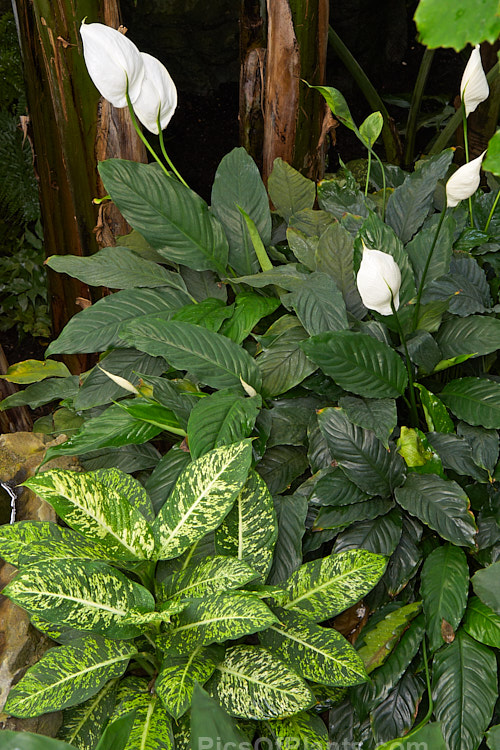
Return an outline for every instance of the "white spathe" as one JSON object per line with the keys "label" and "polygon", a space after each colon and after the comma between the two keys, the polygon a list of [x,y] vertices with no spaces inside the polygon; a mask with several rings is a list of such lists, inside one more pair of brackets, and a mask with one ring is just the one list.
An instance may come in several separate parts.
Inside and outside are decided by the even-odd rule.
{"label": "white spathe", "polygon": [[455,207],[462,200],[468,199],[475,193],[480,183],[480,173],[482,161],[487,151],[484,151],[480,156],[458,168],[446,183],[446,194],[447,206],[450,208]]}
{"label": "white spathe", "polygon": [[140,53],[143,61],[145,73],[139,95],[135,99],[131,97],[134,111],[141,123],[151,132],[155,134],[159,134],[158,123],[158,116],[160,121],[160,126],[162,130],[167,126],[173,115],[177,105],[177,92],[174,82],[164,65],[156,58],[146,53]]}
{"label": "white spathe", "polygon": [[126,96],[127,84],[129,96],[132,101],[139,96],[145,73],[143,60],[139,51],[135,44],[123,34],[111,27],[98,23],[87,24],[82,22],[80,29],[83,44],[84,58],[89,75],[102,96],[115,106],[121,108],[127,106]]}
{"label": "white spathe", "polygon": [[392,315],[391,299],[396,310],[399,308],[399,292],[401,284],[401,273],[399,267],[390,254],[377,250],[368,248],[363,245],[363,254],[357,277],[357,285],[363,303],[366,307],[383,315]]}
{"label": "white spathe", "polygon": [[460,95],[464,103],[466,116],[475,111],[478,105],[487,99],[489,94],[489,88],[482,64],[480,52],[480,46],[476,45],[471,54],[462,77],[460,91]]}

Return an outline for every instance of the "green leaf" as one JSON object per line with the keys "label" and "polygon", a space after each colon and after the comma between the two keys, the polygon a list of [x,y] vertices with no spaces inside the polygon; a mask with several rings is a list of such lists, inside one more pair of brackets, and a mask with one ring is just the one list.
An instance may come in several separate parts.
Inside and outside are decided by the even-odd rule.
{"label": "green leaf", "polygon": [[[211,747],[216,747],[217,743],[221,742],[229,747],[242,748],[246,745],[246,739],[236,724],[216,700],[207,694],[199,684],[195,684],[193,692],[191,718],[191,741],[189,746],[193,748],[201,748],[208,737],[211,741]],[[176,748],[178,748],[177,737],[176,738]]]}
{"label": "green leaf", "polygon": [[396,402],[391,399],[365,399],[348,396],[344,396],[339,399],[339,405],[344,411],[351,422],[365,429],[372,430],[388,451],[389,449],[389,439],[397,423],[397,417]]}
{"label": "green leaf", "polygon": [[488,747],[492,750],[499,750],[500,746],[500,725],[498,724],[488,730],[485,735]]}
{"label": "green leaf", "polygon": [[268,190],[270,198],[278,213],[288,222],[292,215],[304,209],[312,209],[316,198],[316,184],[302,175],[279,157],[274,160],[273,168],[268,180]]}
{"label": "green leaf", "polygon": [[371,495],[378,494],[388,496],[395,488],[403,483],[405,475],[405,468],[403,460],[395,451],[389,453],[371,431],[363,429],[351,423],[347,416],[341,409],[329,407],[322,410],[318,416],[319,425],[329,447],[333,457],[352,481],[365,492]]}
{"label": "green leaf", "polygon": [[154,403],[148,399],[138,398],[121,400],[117,405],[131,417],[163,430],[171,432],[176,435],[186,436],[182,429],[174,413],[170,410],[160,404]]}
{"label": "green leaf", "polygon": [[12,600],[31,614],[42,616],[47,621],[77,629],[99,632],[114,638],[129,638],[139,634],[138,628],[120,622],[131,609],[146,612],[154,609],[154,599],[147,589],[127,579],[122,573],[103,563],[73,560],[45,560],[20,571],[16,577],[2,592]]}
{"label": "green leaf", "polygon": [[469,500],[463,489],[455,481],[448,481],[432,474],[420,474],[410,473],[402,487],[397,488],[395,492],[397,501],[404,509],[434,530],[443,538],[456,544],[470,547],[474,547],[477,529],[473,515],[469,509]]}
{"label": "green leaf", "polygon": [[203,271],[197,271],[184,265],[180,265],[179,268],[180,273],[186,284],[189,293],[196,301],[200,302],[209,297],[215,298],[219,298],[225,302],[227,301],[227,290],[226,285],[221,282],[218,275],[214,272],[209,270]]}
{"label": "green leaf", "polygon": [[386,220],[403,242],[407,243],[422,225],[432,206],[434,193],[439,179],[444,178],[453,157],[453,149],[446,150],[421,162],[419,167],[405,178],[403,184],[396,188],[389,198],[386,211]]}
{"label": "green leaf", "polygon": [[220,332],[238,344],[241,344],[254,328],[261,319],[269,315],[280,306],[280,300],[270,297],[264,297],[259,294],[247,291],[236,295],[234,303],[234,310],[230,318],[223,323]]}
{"label": "green leaf", "polygon": [[238,495],[234,505],[215,534],[215,542],[217,553],[225,555],[232,555],[247,564],[265,579],[271,565],[274,547],[278,533],[277,520],[271,495],[265,483],[256,472],[251,471],[247,481]]}
{"label": "green leaf", "polygon": [[414,748],[432,748],[432,750],[449,750],[443,736],[440,722],[426,724],[413,734],[411,733],[406,737],[401,737],[397,739],[393,739],[382,745],[378,746],[377,750],[414,750]]}
{"label": "green leaf", "polygon": [[155,512],[157,513],[169,495],[173,488],[182,471],[188,466],[191,461],[190,453],[183,450],[178,446],[173,446],[157,463],[153,471],[145,483],[145,487],[150,497]]}
{"label": "green leaf", "polygon": [[282,445],[277,445],[268,449],[262,459],[257,465],[256,469],[266,484],[272,495],[276,495],[288,489],[292,482],[306,470],[308,465],[307,458],[304,448],[294,446]]}
{"label": "green leaf", "polygon": [[288,264],[274,267],[268,270],[252,275],[238,277],[232,280],[234,283],[245,284],[257,288],[261,288],[272,285],[281,287],[287,290],[293,290],[299,287],[302,282],[306,279],[308,274],[306,274],[299,264],[289,263]]}
{"label": "green leaf", "polygon": [[350,643],[338,632],[330,628],[324,628],[315,624],[307,617],[299,613],[276,609],[276,614],[280,621],[258,635],[261,644],[269,648],[306,679],[327,685],[350,686],[365,681],[367,677],[362,661]]}
{"label": "green leaf", "polygon": [[488,476],[486,472],[475,464],[472,455],[472,451],[468,442],[464,439],[451,432],[446,434],[433,432],[427,435],[429,442],[441,459],[444,467],[464,476],[469,475],[479,482],[484,482],[488,481]]}
{"label": "green leaf", "polygon": [[435,300],[444,300],[448,302],[449,311],[453,314],[463,317],[467,317],[473,314],[486,312],[491,306],[491,294],[486,274],[475,260],[466,256],[460,257],[452,256],[449,271],[446,275],[435,279],[430,283],[423,296],[424,303]]}
{"label": "green leaf", "polygon": [[66,378],[50,378],[41,382],[33,384],[22,390],[12,394],[4,399],[0,403],[0,412],[13,407],[27,405],[34,409],[38,407],[54,401],[74,397],[78,392],[79,381],[78,376],[73,376]]}
{"label": "green leaf", "polygon": [[454,641],[436,653],[433,662],[433,684],[434,714],[437,720],[441,722],[444,737],[450,750],[472,750],[478,747],[491,719],[497,696],[496,659],[493,651],[471,638],[463,630],[459,630]]}
{"label": "green leaf", "polygon": [[96,746],[95,750],[124,750],[129,739],[135,718],[135,712],[130,712],[109,723]]}
{"label": "green leaf", "polygon": [[451,358],[463,354],[485,355],[497,350],[500,346],[500,319],[477,315],[473,315],[465,319],[453,317],[443,323],[436,336],[436,340],[441,350],[443,359]]}
{"label": "green leaf", "polygon": [[228,389],[216,392],[201,400],[195,405],[190,414],[187,431],[190,452],[194,460],[214,448],[240,441],[251,433],[258,414],[261,401],[260,397],[245,397]]}
{"label": "green leaf", "polygon": [[436,650],[454,638],[456,630],[463,616],[467,602],[469,583],[469,576],[467,560],[465,554],[461,548],[447,544],[436,549],[426,558],[421,573],[421,593],[426,622],[426,630],[431,651]]}
{"label": "green leaf", "polygon": [[61,540],[62,534],[62,529],[54,522],[19,521],[14,524],[4,524],[0,525],[0,557],[7,563],[19,567],[21,556],[30,549],[31,545],[39,541],[46,542],[53,539]]}
{"label": "green leaf", "polygon": [[[422,553],[418,544],[422,535],[422,528],[420,524],[410,516],[405,516],[402,520],[402,527],[399,539],[391,555],[384,578],[384,584],[391,596],[396,596],[406,585],[417,571],[422,558]],[[375,549],[371,551],[382,551],[379,549]]]}
{"label": "green leaf", "polygon": [[317,750],[328,750],[329,746],[328,735],[328,731],[324,723],[320,717],[313,713],[306,712],[302,712],[291,717],[267,720],[267,724],[275,740],[276,746],[285,750],[307,750],[307,748],[313,747]]}
{"label": "green leaf", "polygon": [[404,606],[401,606],[387,614],[368,630],[364,630],[359,644],[358,653],[362,660],[368,673],[381,666],[387,659],[398,642],[402,634],[407,628],[410,621],[420,612],[421,605],[418,601]]}
{"label": "green leaf", "polygon": [[271,241],[271,217],[268,197],[258,169],[254,161],[244,148],[235,148],[222,159],[215,174],[211,197],[211,208],[223,226],[229,243],[229,265],[235,270],[237,275],[251,274],[259,271],[259,265],[243,218],[238,209],[240,205],[254,222],[264,245],[269,245]]}
{"label": "green leaf", "polygon": [[356,521],[362,521],[371,520],[385,514],[391,510],[394,504],[392,500],[378,497],[375,497],[370,499],[357,503],[335,507],[325,507],[321,509],[313,524],[313,531],[319,530],[344,528]]}
{"label": "green leaf", "polygon": [[177,601],[202,597],[227,590],[240,588],[257,577],[255,571],[240,559],[234,557],[216,556],[211,556],[196,564],[188,565],[165,579],[159,584],[159,590],[163,599]]}
{"label": "green leaf", "polygon": [[386,564],[384,557],[362,550],[353,550],[305,563],[289,579],[284,587],[286,594],[277,598],[277,603],[285,609],[305,613],[314,621],[322,621],[333,617],[354,604],[373,588],[383,574]]}
{"label": "green leaf", "polygon": [[337,507],[355,504],[368,500],[370,496],[365,493],[345,475],[342,469],[337,467],[331,472],[326,474],[318,480],[314,487],[313,493],[310,499],[314,504],[331,507]]}
{"label": "green leaf", "polygon": [[143,316],[173,311],[190,302],[188,295],[180,290],[164,288],[158,290],[142,289],[124,290],[103,298],[75,315],[66,325],[58,338],[51,342],[46,351],[46,355],[103,351],[112,346],[127,346],[120,334],[121,327],[127,322]]}
{"label": "green leaf", "polygon": [[108,681],[122,675],[126,668],[128,661],[138,652],[132,643],[114,641],[98,636],[88,636],[74,639],[71,643],[50,650],[43,655],[39,662],[29,669],[19,683],[12,688],[5,708],[11,715],[19,717],[31,717],[77,705],[97,694]]}
{"label": "green leaf", "polygon": [[221,225],[200,197],[176,179],[168,177],[154,166],[118,159],[109,159],[99,163],[99,172],[106,189],[124,217],[156,249],[169,261],[183,264],[200,271],[209,269],[224,272],[228,257],[228,244]]}
{"label": "green leaf", "polygon": [[430,391],[420,384],[415,384],[419,392],[421,402],[429,432],[454,433],[454,425],[442,401]]}
{"label": "green leaf", "polygon": [[157,555],[159,559],[170,559],[176,557],[206,533],[216,528],[231,508],[247,477],[251,459],[251,443],[247,440],[225,447],[217,448],[191,463],[181,474],[172,492],[158,514],[154,527],[155,536],[157,544]]}
{"label": "green leaf", "polygon": [[203,685],[212,675],[217,664],[223,658],[223,649],[215,646],[204,647],[198,646],[189,655],[177,656],[167,656],[164,661],[155,683],[155,689],[168,712],[176,719],[183,715],[190,707],[196,684]]}
{"label": "green leaf", "polygon": [[369,147],[373,146],[382,131],[384,121],[381,112],[377,111],[368,115],[360,126],[359,131],[363,142]]}
{"label": "green leaf", "polygon": [[460,0],[456,2],[436,0],[420,0],[415,16],[420,41],[429,48],[444,47],[453,47],[456,51],[460,51],[469,43],[475,45],[484,41],[495,42],[500,32],[500,21],[498,17],[498,6],[496,0],[487,0],[479,5],[466,0]]}
{"label": "green leaf", "polygon": [[153,400],[170,410],[174,413],[183,429],[186,429],[190,413],[194,405],[198,403],[201,395],[200,391],[190,380],[184,379],[180,379],[170,380],[166,377],[160,377],[140,373],[142,380],[153,388]]}
{"label": "green leaf", "polygon": [[[414,722],[425,685],[422,675],[414,675],[411,671],[407,671],[383,701],[372,710],[370,718],[373,733],[377,742],[382,742],[407,733]],[[402,745],[396,746],[394,750],[401,750]],[[440,748],[445,750],[444,739]],[[438,746],[432,743],[433,750]]]}
{"label": "green leaf", "polygon": [[[136,483],[130,481],[128,475],[116,470],[107,470],[85,473],[53,469],[40,474],[27,480],[25,484],[40,497],[52,505],[60,517],[73,528],[89,538],[99,540],[99,544],[118,560],[140,560],[147,559],[153,554],[154,544],[151,528],[139,510],[131,505],[130,501],[136,493]],[[102,481],[107,475],[109,480]]]}
{"label": "green leaf", "polygon": [[176,654],[187,654],[199,645],[204,646],[214,643],[222,643],[228,639],[233,640],[265,629],[278,620],[266,605],[257,597],[248,592],[236,591],[227,591],[204,596],[202,599],[195,599],[179,614],[172,618],[173,627],[164,635],[160,636],[159,643],[164,651]]}
{"label": "green leaf", "polygon": [[181,290],[187,294],[186,286],[180,274],[167,270],[157,263],[142,258],[126,247],[115,246],[103,248],[92,256],[82,257],[71,255],[52,255],[46,261],[46,265],[60,273],[65,273],[91,286],[103,286],[113,289],[126,289],[142,287],[152,288],[165,286]]}
{"label": "green leaf", "polygon": [[[424,289],[428,287],[433,280],[448,273],[451,259],[456,222],[452,214],[448,214],[444,218],[440,229],[439,240],[436,244],[427,271]],[[405,250],[409,257],[415,274],[415,282],[419,285],[427,259],[429,249],[434,239],[441,216],[436,214],[426,221],[423,227],[406,246]]]}
{"label": "green leaf", "polygon": [[477,597],[470,597],[464,619],[463,628],[467,633],[478,641],[494,648],[500,648],[500,616],[484,603]]}
{"label": "green leaf", "polygon": [[64,713],[63,724],[59,732],[58,737],[81,750],[92,750],[97,744],[106,723],[115,705],[116,693],[118,679],[116,678],[106,683],[98,693],[83,703],[68,709]]}
{"label": "green leaf", "polygon": [[441,400],[447,405],[454,415],[470,424],[492,429],[500,429],[500,384],[495,381],[484,378],[474,377],[466,377],[454,380],[446,384],[440,394]]}
{"label": "green leaf", "polygon": [[278,496],[274,498],[274,505],[276,513],[278,528],[278,534],[274,550],[273,561],[267,583],[276,584],[284,582],[302,564],[302,540],[305,530],[305,522],[308,509],[307,499],[298,495]]}
{"label": "green leaf", "polygon": [[404,365],[398,354],[386,344],[366,334],[350,331],[337,331],[319,334],[304,342],[302,348],[310,359],[317,364],[344,389],[367,398],[394,398],[404,393],[408,380]]}
{"label": "green leaf", "polygon": [[347,230],[340,223],[336,222],[327,228],[320,237],[316,254],[316,270],[326,273],[332,277],[343,296],[348,311],[358,318],[362,318],[365,312],[364,306],[356,286],[353,264],[353,239]]}
{"label": "green leaf", "polygon": [[261,383],[260,372],[255,362],[245,350],[226,337],[193,324],[177,321],[167,322],[159,318],[149,318],[149,320],[137,321],[127,326],[123,334],[133,346],[153,356],[162,356],[175,368],[192,372],[203,382],[214,388],[220,389],[233,386],[241,386],[240,378],[259,391]]}
{"label": "green leaf", "polygon": [[225,661],[218,665],[214,676],[209,684],[209,690],[230,715],[248,719],[265,719],[292,716],[299,711],[309,708],[314,703],[314,697],[304,681],[282,661],[265,649],[254,646],[240,645],[227,650]]}
{"label": "green leaf", "polygon": [[232,307],[226,305],[225,301],[217,297],[209,297],[200,302],[197,302],[184,306],[174,313],[171,319],[201,326],[211,331],[217,332],[220,328],[224,321],[230,317],[232,312]]}
{"label": "green leaf", "polygon": [[483,427],[473,426],[464,423],[460,423],[457,429],[457,433],[466,439],[471,448],[473,459],[476,464],[487,471],[491,475],[494,471],[498,461],[499,453],[499,438],[497,430],[488,430]]}
{"label": "green leaf", "polygon": [[2,742],[2,746],[3,750],[74,750],[74,745],[70,745],[65,742],[42,735],[24,731],[14,731],[3,729]]}
{"label": "green leaf", "polygon": [[8,367],[6,374],[1,374],[0,378],[4,379],[11,383],[24,384],[36,383],[50,377],[59,378],[65,378],[72,375],[64,363],[51,360],[38,361],[30,359],[18,362]]}
{"label": "green leaf", "polygon": [[340,122],[350,129],[356,132],[357,130],[351,115],[349,108],[345,99],[339,90],[333,87],[321,86],[310,86],[322,94],[325,100],[332,112]]}
{"label": "green leaf", "polygon": [[295,291],[282,297],[282,303],[293,308],[303,326],[311,336],[329,331],[340,331],[347,328],[347,316],[343,297],[334,280],[326,274],[321,272],[313,272],[308,276],[303,284]]}
{"label": "green leaf", "polygon": [[348,550],[361,548],[377,554],[391,556],[397,546],[401,536],[402,528],[402,522],[401,515],[396,508],[387,513],[372,520],[358,521],[337,536],[333,550],[336,554]]}
{"label": "green leaf", "polygon": [[290,315],[285,315],[276,321],[259,340],[262,350],[258,355],[256,361],[262,375],[262,392],[265,397],[277,396],[289,390],[300,383],[318,368],[309,360],[302,350],[301,344],[307,337],[307,333],[297,319]]}
{"label": "green leaf", "polygon": [[117,704],[112,719],[115,720],[134,711],[135,715],[134,723],[127,743],[124,750],[170,750],[174,747],[171,721],[158,696],[149,689],[148,680],[133,677],[127,677],[120,684]]}
{"label": "green leaf", "polygon": [[500,131],[497,131],[490,140],[488,144],[488,150],[484,161],[481,167],[486,171],[488,171],[497,176],[500,175]]}
{"label": "green leaf", "polygon": [[472,585],[475,593],[481,600],[485,604],[492,609],[498,615],[500,615],[500,579],[499,575],[500,567],[500,562],[495,562],[487,567],[477,571],[472,578]]}
{"label": "green leaf", "polygon": [[334,179],[330,180],[322,180],[318,186],[318,202],[321,209],[329,213],[331,217],[341,221],[346,214],[355,216],[358,221],[363,217],[367,216],[369,212],[369,207],[374,207],[371,198],[367,196],[365,197],[363,193],[357,186],[353,187],[347,187],[337,180]]}

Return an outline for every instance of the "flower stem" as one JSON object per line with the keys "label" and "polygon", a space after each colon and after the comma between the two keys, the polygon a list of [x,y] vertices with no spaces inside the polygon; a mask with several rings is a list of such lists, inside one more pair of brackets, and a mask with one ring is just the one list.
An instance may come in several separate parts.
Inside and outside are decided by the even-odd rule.
{"label": "flower stem", "polygon": [[406,342],[406,338],[404,333],[392,298],[391,299],[391,307],[396,324],[401,343],[404,349],[405,355],[405,360],[409,384],[409,397],[411,418],[413,427],[418,427],[419,421],[413,376],[410,358]]}
{"label": "flower stem", "polygon": [[383,198],[382,217],[382,221],[385,221],[386,197],[386,180],[385,173],[382,161],[371,147],[368,147],[369,154],[371,153],[378,162],[380,166],[382,175],[383,187]]}
{"label": "flower stem", "polygon": [[487,220],[486,224],[484,228],[484,232],[486,233],[498,203],[500,196],[500,189],[497,193],[496,197],[493,204]]}
{"label": "flower stem", "polygon": [[431,247],[429,251],[422,275],[419,286],[416,301],[413,323],[413,330],[415,330],[418,324],[419,315],[422,295],[428,271],[435,247],[446,213],[446,209],[441,212],[440,218]]}
{"label": "flower stem", "polygon": [[181,175],[175,167],[167,153],[165,148],[163,134],[160,123],[160,119],[158,116],[158,122],[157,120],[159,137],[160,147],[165,160],[179,180],[186,188],[190,188],[189,187]]}
{"label": "flower stem", "polygon": [[428,663],[428,659],[425,635],[422,642],[424,666],[426,680],[426,684],[428,696],[428,710],[425,716],[419,724],[410,731],[405,737],[405,741],[411,736],[415,734],[428,723],[432,715],[434,706],[433,705],[432,693],[430,676]]}
{"label": "flower stem", "polygon": [[435,49],[426,49],[421,62],[411,101],[406,129],[405,146],[403,160],[403,167],[409,167],[413,164],[418,115],[420,111],[420,106],[434,56]]}
{"label": "flower stem", "polygon": [[[465,108],[465,103],[463,99],[461,104],[463,125],[464,139],[465,154],[466,158],[466,163],[469,163],[470,159],[469,156],[468,135],[467,118]],[[471,195],[468,199],[470,220],[470,225],[472,229],[474,226],[472,206],[472,198]]]}
{"label": "flower stem", "polygon": [[132,123],[140,139],[151,154],[155,160],[160,166],[167,176],[170,178],[168,171],[156,153],[147,140],[138,124],[128,92],[126,90],[126,98],[128,107],[131,117]]}
{"label": "flower stem", "polygon": [[371,153],[372,152],[368,151],[368,157],[367,172],[365,186],[365,190],[364,194],[366,198],[368,191],[369,182],[371,167]]}

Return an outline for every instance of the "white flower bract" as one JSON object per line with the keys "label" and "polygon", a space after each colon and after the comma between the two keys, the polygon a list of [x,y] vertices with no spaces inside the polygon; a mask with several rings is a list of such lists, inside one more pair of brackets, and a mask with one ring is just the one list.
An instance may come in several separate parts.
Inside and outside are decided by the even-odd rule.
{"label": "white flower bract", "polygon": [[462,77],[460,91],[460,95],[464,103],[466,116],[475,111],[478,105],[487,99],[489,94],[489,86],[482,65],[480,51],[480,46],[476,45],[471,54]]}
{"label": "white flower bract", "polygon": [[450,208],[455,207],[462,200],[467,199],[473,195],[479,186],[481,165],[486,152],[485,150],[479,157],[465,164],[455,171],[453,175],[449,178],[446,184],[446,194],[447,206]]}
{"label": "white flower bract", "polygon": [[139,95],[135,98],[131,97],[133,108],[139,120],[149,131],[155,134],[159,134],[158,123],[158,116],[160,120],[160,126],[162,130],[167,126],[175,111],[177,104],[177,92],[174,82],[164,65],[156,58],[146,53],[141,53],[145,73]]}
{"label": "white flower bract", "polygon": [[145,73],[143,60],[139,51],[135,44],[123,34],[111,27],[98,23],[87,24],[82,22],[80,29],[83,44],[84,58],[89,75],[102,96],[117,108],[127,107],[126,94],[128,83],[128,92],[132,101],[139,96]]}
{"label": "white flower bract", "polygon": [[391,299],[396,310],[399,308],[399,292],[401,284],[401,273],[399,267],[390,254],[377,250],[368,248],[363,245],[363,254],[356,281],[364,306],[383,315],[392,315]]}

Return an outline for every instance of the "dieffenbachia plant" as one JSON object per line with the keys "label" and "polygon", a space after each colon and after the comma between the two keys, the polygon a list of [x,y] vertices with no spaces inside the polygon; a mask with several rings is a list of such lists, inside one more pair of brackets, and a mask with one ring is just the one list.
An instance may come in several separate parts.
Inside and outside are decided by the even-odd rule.
{"label": "dieffenbachia plant", "polygon": [[278,586],[266,585],[278,532],[275,507],[264,481],[251,469],[252,447],[247,439],[208,452],[185,467],[156,514],[150,497],[139,481],[114,468],[84,473],[52,469],[24,483],[52,506],[67,525],[27,521],[0,528],[0,555],[20,569],[3,593],[29,613],[33,625],[60,643],[41,658],[11,690],[5,710],[15,717],[31,717],[63,709],[65,713],[60,738],[79,748],[93,748],[106,724],[128,713],[136,712],[126,748],[164,748],[183,747],[185,740],[178,739],[186,730],[195,682],[204,686],[226,712],[242,721],[250,738],[260,722],[269,722],[268,731],[280,737],[298,717],[311,741],[326,747],[326,729],[318,730],[318,711],[324,710],[350,686],[362,684],[368,679],[363,659],[338,631],[320,624],[356,604],[380,579],[386,567],[386,557],[363,550],[351,550],[319,558],[304,564]]}

